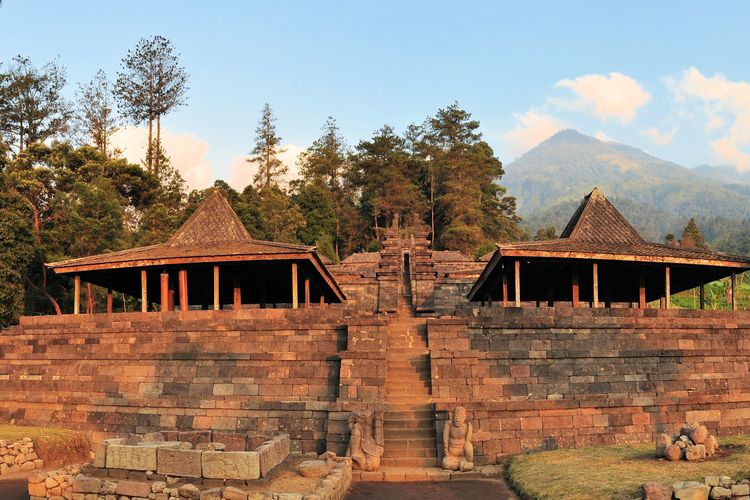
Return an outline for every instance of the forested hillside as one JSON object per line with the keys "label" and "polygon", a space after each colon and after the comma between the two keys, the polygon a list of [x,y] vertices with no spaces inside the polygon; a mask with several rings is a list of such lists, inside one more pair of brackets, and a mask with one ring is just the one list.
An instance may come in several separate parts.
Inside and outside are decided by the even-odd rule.
{"label": "forested hillside", "polygon": [[612,142],[603,142],[570,129],[558,133],[529,151],[506,167],[507,174],[503,181],[510,191],[518,200],[518,211],[524,220],[524,226],[532,232],[552,225],[560,232],[584,195],[596,184],[646,239],[659,242],[668,234],[678,234],[690,219],[694,217],[712,249],[750,254],[750,185],[745,184],[747,177],[725,167],[702,167],[690,169],[654,157],[638,149]]}
{"label": "forested hillside", "polygon": [[[257,166],[257,174],[238,192],[221,179],[205,189],[187,193],[182,175],[172,165],[162,139],[162,123],[175,109],[190,105],[189,76],[180,61],[179,53],[169,40],[158,36],[140,40],[122,59],[118,74],[110,76],[100,71],[73,89],[61,60],[42,63],[19,56],[0,63],[0,325],[12,324],[20,314],[46,314],[69,310],[72,283],[48,273],[44,263],[165,241],[213,188],[222,190],[254,238],[317,245],[321,253],[336,261],[356,251],[378,249],[384,228],[397,215],[406,222],[415,216],[432,229],[436,248],[455,249],[474,256],[490,250],[496,241],[524,238],[515,213],[515,202],[498,183],[504,175],[502,164],[482,137],[479,123],[454,103],[400,132],[388,125],[373,124],[373,135],[352,145],[346,144],[333,116],[324,121],[321,134],[297,159],[302,177],[287,186],[280,181],[287,167],[279,160],[283,142],[270,104],[263,106],[256,129],[248,125],[247,160]],[[130,164],[112,144],[112,135],[125,123],[144,126],[148,132],[146,154],[139,165]]]}

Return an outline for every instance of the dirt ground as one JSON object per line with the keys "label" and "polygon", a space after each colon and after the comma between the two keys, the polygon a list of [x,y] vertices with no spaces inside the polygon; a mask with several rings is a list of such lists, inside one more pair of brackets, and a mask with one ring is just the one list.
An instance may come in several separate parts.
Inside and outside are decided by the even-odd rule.
{"label": "dirt ground", "polygon": [[458,499],[462,500],[479,499],[516,500],[517,498],[510,490],[504,482],[499,480],[467,480],[463,481],[425,482],[353,482],[345,500],[390,500],[394,499],[405,500],[449,500]]}

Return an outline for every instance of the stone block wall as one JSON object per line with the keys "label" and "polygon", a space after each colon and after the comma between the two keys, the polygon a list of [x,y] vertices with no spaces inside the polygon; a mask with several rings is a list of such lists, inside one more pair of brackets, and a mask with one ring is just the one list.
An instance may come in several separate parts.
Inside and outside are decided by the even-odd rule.
{"label": "stone block wall", "polygon": [[319,452],[325,449],[326,422],[329,403],[336,400],[339,381],[339,351],[346,349],[346,308],[333,307],[290,310],[191,311],[187,312],[22,318],[22,324],[0,334],[0,421],[21,424],[71,427],[90,432],[95,443],[109,436],[165,430],[214,430],[265,438],[283,431],[291,434],[294,450]]}
{"label": "stone block wall", "polygon": [[651,441],[656,433],[670,430],[684,422],[701,421],[717,436],[750,432],[750,312],[616,309],[576,309],[561,307],[552,309],[491,307],[467,310],[467,317],[429,320],[428,329],[433,391],[436,402],[438,432],[456,404],[464,405],[475,427],[475,442],[480,463],[494,460],[496,454],[542,449]]}
{"label": "stone block wall", "polygon": [[340,353],[341,360],[339,396],[342,400],[376,401],[385,399],[385,382],[387,370],[386,357],[386,352],[388,344],[388,327],[385,319],[377,318],[354,320],[347,327],[347,350]]}

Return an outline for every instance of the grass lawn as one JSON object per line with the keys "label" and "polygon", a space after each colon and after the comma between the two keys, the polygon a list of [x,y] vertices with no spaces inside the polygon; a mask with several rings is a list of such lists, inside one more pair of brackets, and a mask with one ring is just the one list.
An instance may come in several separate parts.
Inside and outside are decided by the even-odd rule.
{"label": "grass lawn", "polygon": [[506,464],[506,479],[524,498],[533,499],[561,498],[570,499],[627,499],[640,498],[640,487],[643,482],[653,481],[668,484],[685,480],[702,480],[707,475],[728,475],[736,479],[750,478],[750,435],[720,438],[720,445],[726,454],[716,459],[698,462],[655,460],[654,455],[655,444],[645,444],[626,446],[608,446],[543,452],[514,456]]}
{"label": "grass lawn", "polygon": [[79,431],[58,428],[17,426],[13,425],[0,425],[0,439],[7,440],[20,440],[27,436],[34,441],[35,449],[40,457],[44,459],[47,465],[53,465],[71,463],[88,459],[90,445],[85,435]]}

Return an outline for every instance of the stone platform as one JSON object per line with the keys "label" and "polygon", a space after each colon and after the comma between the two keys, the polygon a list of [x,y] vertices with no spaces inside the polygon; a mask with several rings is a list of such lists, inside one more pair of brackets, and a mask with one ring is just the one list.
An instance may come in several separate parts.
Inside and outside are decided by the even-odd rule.
{"label": "stone platform", "polygon": [[503,475],[503,465],[487,465],[476,467],[473,471],[461,472],[450,471],[435,467],[381,467],[376,471],[371,472],[356,470],[352,472],[352,481],[364,481],[371,482],[378,481],[401,482],[434,481],[447,481],[493,479],[501,478]]}

